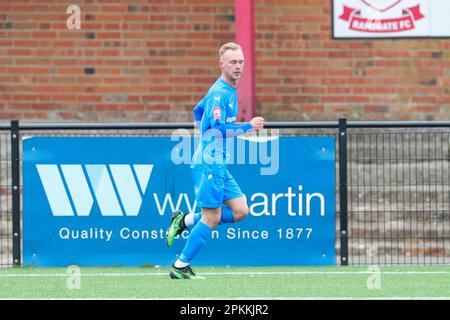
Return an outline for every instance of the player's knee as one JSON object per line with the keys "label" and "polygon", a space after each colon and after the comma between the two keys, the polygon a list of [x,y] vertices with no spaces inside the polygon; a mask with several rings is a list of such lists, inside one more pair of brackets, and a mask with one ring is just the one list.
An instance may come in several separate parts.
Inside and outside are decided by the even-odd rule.
{"label": "player's knee", "polygon": [[234,212],[235,216],[235,221],[240,221],[244,219],[248,216],[249,212],[249,208],[247,204],[243,205],[238,209]]}
{"label": "player's knee", "polygon": [[208,216],[204,217],[204,221],[209,227],[214,228],[220,223],[220,215],[216,215],[212,216]]}

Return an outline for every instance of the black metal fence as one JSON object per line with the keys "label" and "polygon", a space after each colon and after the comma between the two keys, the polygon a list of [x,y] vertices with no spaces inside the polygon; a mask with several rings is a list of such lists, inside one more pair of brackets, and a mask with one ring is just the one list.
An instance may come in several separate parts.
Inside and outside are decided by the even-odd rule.
{"label": "black metal fence", "polygon": [[[265,124],[267,129],[279,129],[280,136],[335,136],[336,142],[336,263],[343,265],[361,265],[450,264],[450,122],[354,122],[341,119],[335,122],[273,122]],[[12,120],[11,124],[0,124],[0,266],[21,265],[21,147],[21,138],[28,135],[39,136],[170,136],[172,130],[180,128],[193,129],[192,123],[81,124],[20,123]]]}
{"label": "black metal fence", "polygon": [[450,263],[450,143],[450,130],[443,128],[403,127],[405,128],[361,129],[354,129],[348,134],[347,169],[348,204],[349,254],[351,264],[441,264]]}

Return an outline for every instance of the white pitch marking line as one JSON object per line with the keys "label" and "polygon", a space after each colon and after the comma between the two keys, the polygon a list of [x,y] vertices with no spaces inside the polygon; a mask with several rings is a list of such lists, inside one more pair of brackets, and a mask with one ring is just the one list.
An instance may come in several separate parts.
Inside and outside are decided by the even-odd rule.
{"label": "white pitch marking line", "polygon": [[[308,275],[312,274],[331,275],[353,275],[357,274],[364,275],[370,275],[374,272],[364,271],[291,271],[269,271],[265,272],[201,272],[201,275],[210,276],[228,276],[245,275],[249,276],[282,275]],[[96,277],[116,277],[139,276],[167,276],[169,272],[129,273],[83,273],[82,268],[79,276]],[[7,274],[9,273],[2,274],[0,271],[0,277],[65,277],[71,275],[67,273],[17,273]],[[408,271],[404,272],[402,271],[380,271],[381,274],[386,275],[427,275],[446,274],[450,274],[450,271]]]}

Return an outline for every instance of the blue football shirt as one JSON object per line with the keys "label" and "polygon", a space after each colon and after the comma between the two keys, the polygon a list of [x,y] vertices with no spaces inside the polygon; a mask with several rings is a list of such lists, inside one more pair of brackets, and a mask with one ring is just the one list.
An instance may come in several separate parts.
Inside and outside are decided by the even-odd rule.
{"label": "blue football shirt", "polygon": [[227,139],[252,130],[252,126],[249,122],[242,125],[235,125],[238,113],[238,99],[236,89],[230,85],[222,78],[218,78],[216,82],[211,86],[206,95],[197,105],[193,111],[194,115],[194,119],[198,126],[201,134],[200,141],[194,154],[192,161],[191,168],[211,173],[224,174],[226,170],[226,163],[229,157],[229,153],[227,149]]}

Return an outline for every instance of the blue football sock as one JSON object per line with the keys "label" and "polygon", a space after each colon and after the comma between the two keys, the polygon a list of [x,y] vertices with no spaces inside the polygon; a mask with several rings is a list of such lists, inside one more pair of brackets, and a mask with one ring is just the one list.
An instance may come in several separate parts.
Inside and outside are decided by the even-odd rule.
{"label": "blue football sock", "polygon": [[179,255],[179,259],[183,262],[189,263],[198,253],[201,249],[205,243],[207,239],[211,237],[212,230],[207,224],[202,221],[199,221],[192,230],[184,248],[180,256]]}
{"label": "blue football sock", "polygon": [[234,221],[233,211],[227,206],[222,206],[222,211],[220,223],[233,223]]}
{"label": "blue football sock", "polygon": [[202,214],[201,212],[199,213],[195,213],[194,216],[194,225],[198,223],[201,219],[202,218]]}
{"label": "blue football sock", "polygon": [[199,213],[190,213],[185,216],[184,221],[185,225],[188,227],[190,227],[197,224],[201,219],[202,216],[201,212]]}
{"label": "blue football sock", "polygon": [[[227,206],[223,205],[222,210],[221,219],[219,224],[226,223],[232,223],[234,222],[234,218],[232,210]],[[195,225],[201,220],[202,214],[200,213],[189,213],[185,218],[185,225],[188,227]]]}

